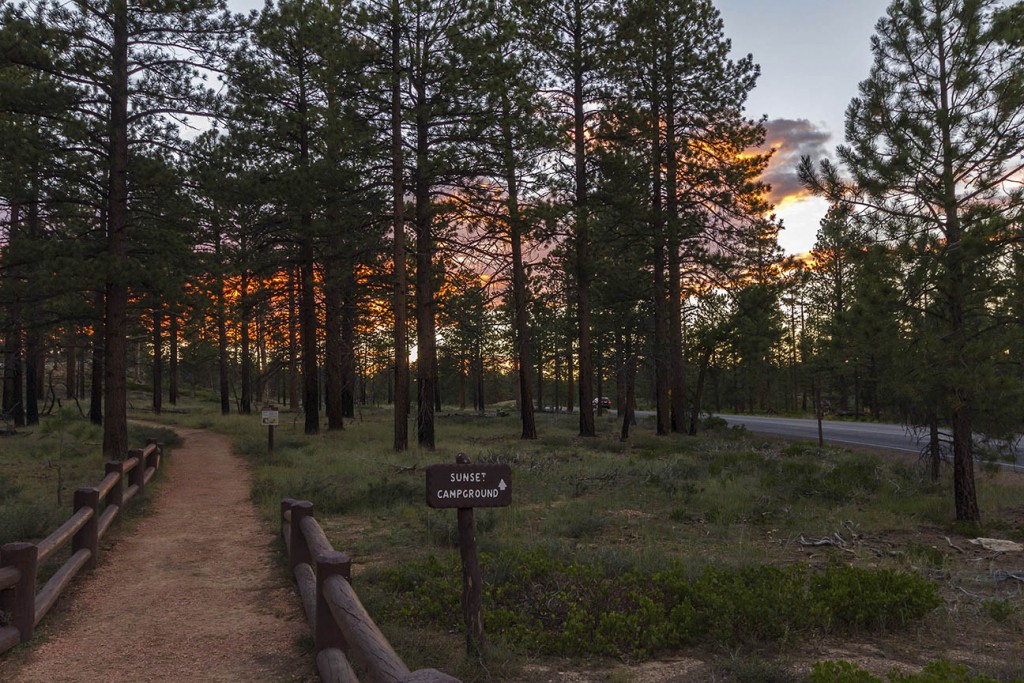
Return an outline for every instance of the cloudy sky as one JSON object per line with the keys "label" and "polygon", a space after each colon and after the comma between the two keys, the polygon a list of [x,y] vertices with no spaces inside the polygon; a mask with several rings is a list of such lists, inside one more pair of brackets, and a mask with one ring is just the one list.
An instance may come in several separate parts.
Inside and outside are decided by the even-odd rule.
{"label": "cloudy sky", "polygon": [[734,55],[741,56],[751,52],[763,71],[758,86],[748,99],[748,115],[752,118],[767,117],[768,143],[778,149],[765,179],[773,185],[772,197],[785,227],[779,239],[787,253],[800,253],[810,249],[826,207],[824,201],[804,195],[795,176],[795,167],[804,153],[818,159],[831,153],[843,140],[844,113],[849,102],[857,93],[857,84],[867,77],[871,64],[870,41],[876,21],[885,13],[889,0],[714,0],[724,19],[726,36],[732,40]]}

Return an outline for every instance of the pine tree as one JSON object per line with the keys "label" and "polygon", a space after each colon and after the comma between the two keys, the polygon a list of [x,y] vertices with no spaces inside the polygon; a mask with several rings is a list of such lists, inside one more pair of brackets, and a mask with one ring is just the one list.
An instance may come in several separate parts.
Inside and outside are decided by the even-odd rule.
{"label": "pine tree", "polygon": [[127,313],[130,289],[134,286],[130,252],[132,212],[129,193],[132,152],[151,144],[174,147],[177,135],[170,117],[214,111],[215,101],[212,91],[198,85],[200,65],[215,67],[221,42],[234,27],[225,13],[222,0],[170,1],[156,7],[132,4],[126,0],[87,0],[69,5],[40,1],[22,9],[23,14],[37,13],[46,25],[45,44],[52,49],[53,59],[29,64],[76,93],[67,111],[73,112],[79,129],[75,145],[90,152],[102,167],[107,186],[103,189],[105,228],[104,314],[103,451],[108,458],[123,458],[127,452],[126,393]]}
{"label": "pine tree", "polygon": [[592,241],[590,233],[590,184],[593,124],[603,95],[600,84],[605,72],[610,13],[609,3],[605,0],[532,0],[521,4],[529,30],[535,38],[542,62],[551,79],[546,88],[556,102],[562,129],[572,141],[571,149],[564,150],[564,181],[572,210],[572,273],[578,352],[579,434],[588,437],[596,435],[593,405],[594,392],[593,383],[591,300],[592,267],[590,253]]}
{"label": "pine tree", "polygon": [[977,331],[990,329],[987,284],[982,276],[990,255],[1004,249],[1010,234],[1002,226],[1024,206],[1024,191],[1018,187],[1008,188],[1005,181],[1024,171],[1024,45],[1000,40],[1008,34],[993,30],[992,15],[1000,4],[991,0],[895,0],[877,25],[872,44],[874,66],[847,110],[846,145],[837,153],[851,180],[845,181],[834,166],[824,162],[819,170],[804,158],[800,173],[809,187],[857,209],[877,215],[878,235],[914,252],[915,262],[929,263],[936,305],[929,313],[940,319],[947,357],[936,368],[945,390],[945,410],[953,428],[955,518],[962,521],[978,521],[980,517],[974,480],[974,433],[980,386],[976,383],[988,361],[985,353],[979,353]]}

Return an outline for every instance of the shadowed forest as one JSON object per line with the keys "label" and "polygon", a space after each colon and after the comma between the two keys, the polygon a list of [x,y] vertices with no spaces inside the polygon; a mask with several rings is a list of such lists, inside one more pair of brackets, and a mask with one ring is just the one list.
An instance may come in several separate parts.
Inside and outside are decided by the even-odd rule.
{"label": "shadowed forest", "polygon": [[932,430],[932,462],[952,457],[957,520],[979,519],[974,473],[975,436],[1009,437],[1021,430],[1024,254],[1020,248],[1024,138],[1024,37],[1021,5],[981,0],[895,0],[875,28],[874,64],[847,110],[846,141],[831,159],[804,159],[798,171],[807,189],[832,203],[810,254],[784,257],[762,174],[773,153],[762,121],[748,118],[743,107],[759,76],[756,56],[732,57],[727,28],[710,0],[455,2],[283,0],[243,17],[214,0],[136,4],[121,0],[42,1],[3,4],[0,118],[0,336],[3,340],[3,415],[15,430],[70,402],[103,429],[103,452],[111,458],[127,452],[128,387],[148,387],[157,414],[202,389],[218,394],[222,412],[249,413],[270,402],[302,410],[305,433],[343,429],[359,404],[394,406],[393,448],[437,447],[437,414],[514,400],[525,439],[537,438],[537,411],[575,411],[580,436],[593,437],[608,396],[627,440],[638,409],[655,411],[654,433],[695,432],[703,412],[728,410],[823,414],[900,421]]}

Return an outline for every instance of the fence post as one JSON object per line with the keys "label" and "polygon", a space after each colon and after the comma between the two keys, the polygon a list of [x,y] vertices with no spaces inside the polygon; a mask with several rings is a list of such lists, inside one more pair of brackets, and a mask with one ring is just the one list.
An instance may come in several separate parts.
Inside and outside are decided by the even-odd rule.
{"label": "fence post", "polygon": [[125,465],[123,461],[108,461],[105,466],[105,470],[106,474],[115,473],[119,475],[118,479],[111,489],[106,498],[105,505],[114,505],[123,510],[124,500],[124,491]]}
{"label": "fence post", "polygon": [[158,471],[162,464],[162,447],[155,438],[148,438],[146,442],[146,446],[152,445],[156,447],[152,455],[153,465]]}
{"label": "fence post", "polygon": [[314,506],[312,502],[306,501],[295,501],[291,507],[289,565],[289,571],[293,575],[297,565],[304,563],[313,565],[307,541],[300,525],[302,518],[313,515]]}
{"label": "fence post", "polygon": [[324,583],[329,576],[340,576],[349,583],[351,579],[351,560],[346,554],[336,551],[320,554],[316,560],[316,627],[314,635],[315,648],[317,653],[327,648],[337,648],[347,652],[348,648],[340,629],[326,601],[324,594]]}
{"label": "fence post", "polygon": [[89,569],[94,569],[97,563],[98,545],[99,492],[97,488],[80,488],[75,491],[73,500],[75,511],[85,508],[91,508],[93,513],[89,521],[72,537],[72,554],[82,549],[89,549],[91,556],[85,567]]}
{"label": "fence post", "polygon": [[11,615],[11,625],[19,629],[21,642],[28,642],[34,636],[35,618],[35,591],[38,562],[38,547],[32,543],[17,542],[4,545],[0,550],[0,566],[10,566],[20,571],[20,581],[8,591],[0,591],[0,608]]}
{"label": "fence post", "polygon": [[138,461],[136,465],[132,470],[130,474],[131,484],[138,486],[137,495],[141,497],[144,493],[145,485],[145,474],[146,464],[143,449],[133,449],[128,451],[128,458],[136,457]]}

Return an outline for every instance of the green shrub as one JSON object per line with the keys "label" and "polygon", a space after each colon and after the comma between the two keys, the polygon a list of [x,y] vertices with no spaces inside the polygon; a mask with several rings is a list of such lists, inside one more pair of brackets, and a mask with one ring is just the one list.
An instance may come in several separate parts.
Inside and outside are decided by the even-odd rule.
{"label": "green shrub", "polygon": [[982,602],[982,611],[996,622],[1003,623],[1009,620],[1015,610],[1013,604],[1007,600],[990,599]]}
{"label": "green shrub", "polygon": [[[729,427],[728,422],[723,418],[713,415],[709,415],[700,421],[700,429],[706,431],[726,431]],[[745,430],[745,427],[740,426],[739,429]]]}
{"label": "green shrub", "polygon": [[[647,658],[663,650],[701,643],[732,646],[748,643],[782,643],[804,634],[835,628],[862,629],[904,624],[939,605],[937,587],[919,576],[888,571],[831,567],[819,572],[802,566],[785,569],[768,566],[753,566],[737,569],[712,566],[695,573],[680,565],[650,575],[633,570],[610,572],[595,564],[557,560],[545,551],[506,551],[480,557],[485,579],[484,608],[487,631],[508,643],[538,654],[578,656],[613,655],[626,660]],[[394,596],[390,610],[395,618],[430,623],[447,629],[460,627],[460,570],[454,554],[448,562],[409,563],[383,573],[378,581],[383,591]]]}
{"label": "green shrub", "polygon": [[297,500],[305,500],[310,501],[314,504],[317,514],[330,514],[344,512],[348,509],[348,501],[341,486],[339,485],[336,477],[326,476],[320,473],[306,475],[291,484],[291,488],[293,492],[291,497]]}
{"label": "green shrub", "polygon": [[22,503],[6,506],[0,506],[0,545],[13,542],[33,542],[46,537],[64,521],[65,515],[62,511],[50,505],[41,503]]}
{"label": "green shrub", "polygon": [[937,586],[915,574],[901,573],[886,569],[869,569],[846,566],[835,566],[812,576],[810,581],[808,599],[820,622],[827,628],[858,629],[873,629],[904,625],[923,616],[942,604]]}
{"label": "green shrub", "polygon": [[926,566],[939,568],[944,565],[946,558],[945,553],[934,546],[910,541],[907,545],[907,553],[909,557]]}
{"label": "green shrub", "polygon": [[422,481],[407,479],[391,479],[382,477],[375,481],[368,482],[355,491],[351,503],[351,509],[366,509],[391,508],[399,504],[421,502],[425,494]]}
{"label": "green shrub", "polygon": [[784,663],[755,659],[735,658],[723,666],[723,672],[728,676],[727,680],[737,683],[797,683],[805,679],[789,670]]}
{"label": "green shrub", "polygon": [[[972,674],[967,666],[952,663],[943,660],[927,664],[920,673],[907,673],[894,669],[888,673],[887,679],[889,683],[999,683],[995,678],[982,674]],[[856,665],[845,661],[818,662],[814,667],[810,679],[810,683],[883,683],[883,679],[873,676]],[[1024,683],[1019,677],[1009,683]]]}
{"label": "green shrub", "polygon": [[872,675],[852,663],[844,661],[828,661],[815,663],[809,679],[810,683],[883,683],[882,679]]}
{"label": "green shrub", "polygon": [[2,503],[8,499],[13,498],[19,494],[22,490],[23,486],[15,482],[11,482],[0,476],[0,503]]}

